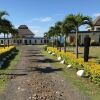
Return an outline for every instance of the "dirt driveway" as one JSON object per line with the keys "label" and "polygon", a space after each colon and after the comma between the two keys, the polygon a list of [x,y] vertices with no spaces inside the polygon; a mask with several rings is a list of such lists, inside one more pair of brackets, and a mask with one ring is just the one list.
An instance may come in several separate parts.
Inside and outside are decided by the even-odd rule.
{"label": "dirt driveway", "polygon": [[68,82],[63,77],[58,74],[59,72],[64,70],[62,68],[58,68],[58,69],[51,66],[50,63],[54,63],[53,62],[51,59],[45,58],[43,54],[41,54],[42,47],[38,46],[30,46],[26,45],[28,46],[22,46],[21,49],[22,54],[19,62],[15,68],[10,70],[12,70],[12,73],[10,73],[14,76],[9,82],[9,84],[6,91],[0,96],[0,100],[90,100],[84,96],[80,94],[80,92],[72,88]]}

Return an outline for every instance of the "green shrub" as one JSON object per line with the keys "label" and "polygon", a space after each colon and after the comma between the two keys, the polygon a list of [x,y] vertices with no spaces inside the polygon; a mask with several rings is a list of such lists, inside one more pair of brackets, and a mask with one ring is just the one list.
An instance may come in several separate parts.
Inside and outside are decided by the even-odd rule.
{"label": "green shrub", "polygon": [[49,47],[47,45],[43,47],[44,51],[47,51],[47,47]]}
{"label": "green shrub", "polygon": [[100,43],[93,40],[91,42],[91,46],[100,46]]}

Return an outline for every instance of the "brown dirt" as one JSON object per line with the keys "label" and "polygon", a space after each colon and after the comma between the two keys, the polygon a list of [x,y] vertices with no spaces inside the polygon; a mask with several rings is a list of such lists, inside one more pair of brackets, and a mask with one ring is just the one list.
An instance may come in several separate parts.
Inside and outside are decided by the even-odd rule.
{"label": "brown dirt", "polygon": [[58,72],[63,70],[64,69],[60,68],[57,69],[49,65],[54,62],[50,59],[45,58],[41,53],[42,48],[39,46],[22,46],[21,49],[22,54],[19,62],[15,68],[10,70],[12,70],[12,74],[11,79],[9,82],[9,84],[5,92],[0,96],[0,100],[89,100],[88,98],[83,95],[78,91],[72,88],[70,84],[61,76],[60,76]]}

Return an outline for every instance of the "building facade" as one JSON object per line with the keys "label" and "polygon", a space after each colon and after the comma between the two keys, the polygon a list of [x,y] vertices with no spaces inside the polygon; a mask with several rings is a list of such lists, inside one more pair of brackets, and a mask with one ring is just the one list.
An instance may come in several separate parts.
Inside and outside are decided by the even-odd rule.
{"label": "building facade", "polygon": [[[93,41],[100,44],[100,16],[99,16],[93,21],[94,29],[93,31],[91,28],[86,29],[88,30],[86,31],[82,31],[78,32],[78,38],[79,44],[84,44],[84,39],[87,34],[91,39],[91,41]],[[76,37],[74,32],[72,32],[72,34],[71,32],[67,38],[67,42],[70,43],[75,43],[75,37]]]}
{"label": "building facade", "polygon": [[[84,40],[85,36],[89,35],[88,36],[92,39],[90,40],[93,41],[97,43],[100,43],[100,31],[80,31],[78,34],[78,39],[80,44],[84,44]],[[75,33],[73,33],[69,34],[69,36],[67,38],[67,42],[70,43],[75,43]]]}
{"label": "building facade", "polygon": [[26,45],[36,45],[34,44],[39,45],[47,44],[46,43],[46,39],[43,37],[34,37],[35,34],[32,32],[30,30],[26,25],[21,25],[18,27],[18,31],[17,35],[15,35],[10,38],[7,38],[3,39],[5,38],[0,38],[0,44],[4,44],[4,40],[6,45],[9,41],[9,44],[13,44],[11,43],[15,44]]}

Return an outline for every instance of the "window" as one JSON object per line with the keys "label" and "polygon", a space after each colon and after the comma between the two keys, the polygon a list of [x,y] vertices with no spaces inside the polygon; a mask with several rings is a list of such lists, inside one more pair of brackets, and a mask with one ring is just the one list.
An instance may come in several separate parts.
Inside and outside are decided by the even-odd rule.
{"label": "window", "polygon": [[41,42],[42,44],[42,39]]}
{"label": "window", "polygon": [[17,40],[18,45],[19,44],[19,40]]}
{"label": "window", "polygon": [[35,40],[35,43],[37,43],[37,40]]}
{"label": "window", "polygon": [[99,36],[99,44],[100,42],[100,34]]}
{"label": "window", "polygon": [[45,38],[44,43],[46,43],[46,39]]}
{"label": "window", "polygon": [[30,45],[31,44],[31,40],[29,40]]}
{"label": "window", "polygon": [[27,40],[25,40],[24,43],[27,44]]}
{"label": "window", "polygon": [[3,44],[3,40],[1,40],[1,44]]}
{"label": "window", "polygon": [[22,43],[22,40],[20,40],[20,43]]}
{"label": "window", "polygon": [[100,28],[96,28],[97,31],[100,31]]}

